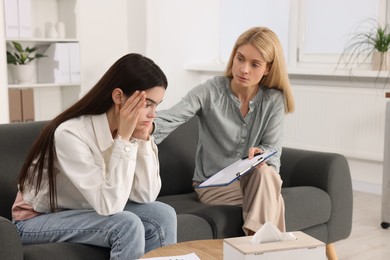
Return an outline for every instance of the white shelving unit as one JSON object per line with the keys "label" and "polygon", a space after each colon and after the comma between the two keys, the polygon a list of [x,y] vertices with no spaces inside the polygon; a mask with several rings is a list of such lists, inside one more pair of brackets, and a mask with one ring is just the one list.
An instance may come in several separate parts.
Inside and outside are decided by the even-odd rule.
{"label": "white shelving unit", "polygon": [[[81,87],[79,82],[69,83],[40,83],[36,74],[32,84],[17,84],[13,76],[12,69],[12,65],[7,64],[5,52],[8,50],[12,41],[18,42],[25,46],[31,47],[36,46],[40,47],[39,52],[42,53],[52,44],[59,43],[78,43],[77,0],[29,0],[31,3],[31,13],[27,14],[31,16],[32,37],[27,38],[17,37],[7,37],[6,32],[6,22],[0,27],[0,51],[5,54],[0,56],[0,123],[9,123],[9,109],[8,90],[12,88],[20,89],[24,89],[28,88],[33,89],[34,97],[34,101],[35,121],[51,119],[79,99]],[[50,28],[55,26],[59,21],[65,24],[65,38],[49,37],[48,32]],[[6,0],[1,0],[0,15],[0,21],[5,21],[5,5]]]}

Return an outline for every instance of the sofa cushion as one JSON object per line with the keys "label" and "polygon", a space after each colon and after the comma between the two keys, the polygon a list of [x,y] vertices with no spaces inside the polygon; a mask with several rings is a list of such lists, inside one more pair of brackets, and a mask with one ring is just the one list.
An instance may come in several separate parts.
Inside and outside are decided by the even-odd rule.
{"label": "sofa cushion", "polygon": [[200,203],[197,199],[197,195],[193,191],[193,193],[165,196],[157,198],[160,201],[169,204],[176,210],[177,214],[191,214],[203,218],[211,227],[213,234],[212,238],[217,238],[232,237],[244,235],[242,228],[243,223],[242,218],[242,210],[240,206],[217,205],[209,205]]}
{"label": "sofa cushion", "polygon": [[0,259],[23,259],[23,255],[22,246],[20,239],[15,227],[10,220],[0,216]]}
{"label": "sofa cushion", "polygon": [[[325,223],[329,220],[331,211],[331,203],[330,198],[327,193],[320,189],[313,187],[304,187],[298,187],[282,188],[282,195],[285,201],[286,227],[290,231],[304,230]],[[208,222],[212,229],[213,234],[213,238],[231,237],[244,235],[241,227],[243,224],[241,207],[221,205],[214,206],[200,203],[197,199],[196,193],[188,193],[190,194],[173,195],[160,197],[157,199],[170,205],[176,210],[177,214],[191,214],[202,218]],[[181,227],[181,223],[177,224]]]}

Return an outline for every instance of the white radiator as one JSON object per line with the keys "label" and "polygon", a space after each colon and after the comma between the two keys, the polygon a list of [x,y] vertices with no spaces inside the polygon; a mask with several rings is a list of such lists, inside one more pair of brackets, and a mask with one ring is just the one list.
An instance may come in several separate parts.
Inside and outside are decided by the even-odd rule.
{"label": "white radiator", "polygon": [[344,87],[318,86],[306,85],[293,85],[293,90],[296,103],[296,111],[286,116],[284,131],[284,146],[313,150],[333,152],[340,153],[349,158],[360,159],[382,162],[383,158],[384,140],[384,122],[386,101],[384,97],[385,90],[381,88],[372,89]]}

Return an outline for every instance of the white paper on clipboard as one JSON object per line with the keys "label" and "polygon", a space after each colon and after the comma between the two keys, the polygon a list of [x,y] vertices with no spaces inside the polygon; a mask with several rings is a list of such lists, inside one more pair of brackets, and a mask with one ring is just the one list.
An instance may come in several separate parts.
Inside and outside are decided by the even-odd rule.
{"label": "white paper on clipboard", "polygon": [[208,179],[197,186],[197,188],[200,188],[216,186],[223,186],[228,185],[237,179],[241,176],[249,172],[260,163],[265,161],[275,154],[276,154],[276,150],[271,150],[255,156],[251,159],[241,159],[226,167],[215,174]]}

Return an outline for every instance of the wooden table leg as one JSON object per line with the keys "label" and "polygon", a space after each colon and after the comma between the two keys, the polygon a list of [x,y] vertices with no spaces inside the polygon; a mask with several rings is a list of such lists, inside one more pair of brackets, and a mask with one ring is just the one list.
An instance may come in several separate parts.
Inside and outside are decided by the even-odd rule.
{"label": "wooden table leg", "polygon": [[331,243],[326,245],[326,253],[328,260],[338,260],[338,257],[337,256],[335,247],[333,243]]}

